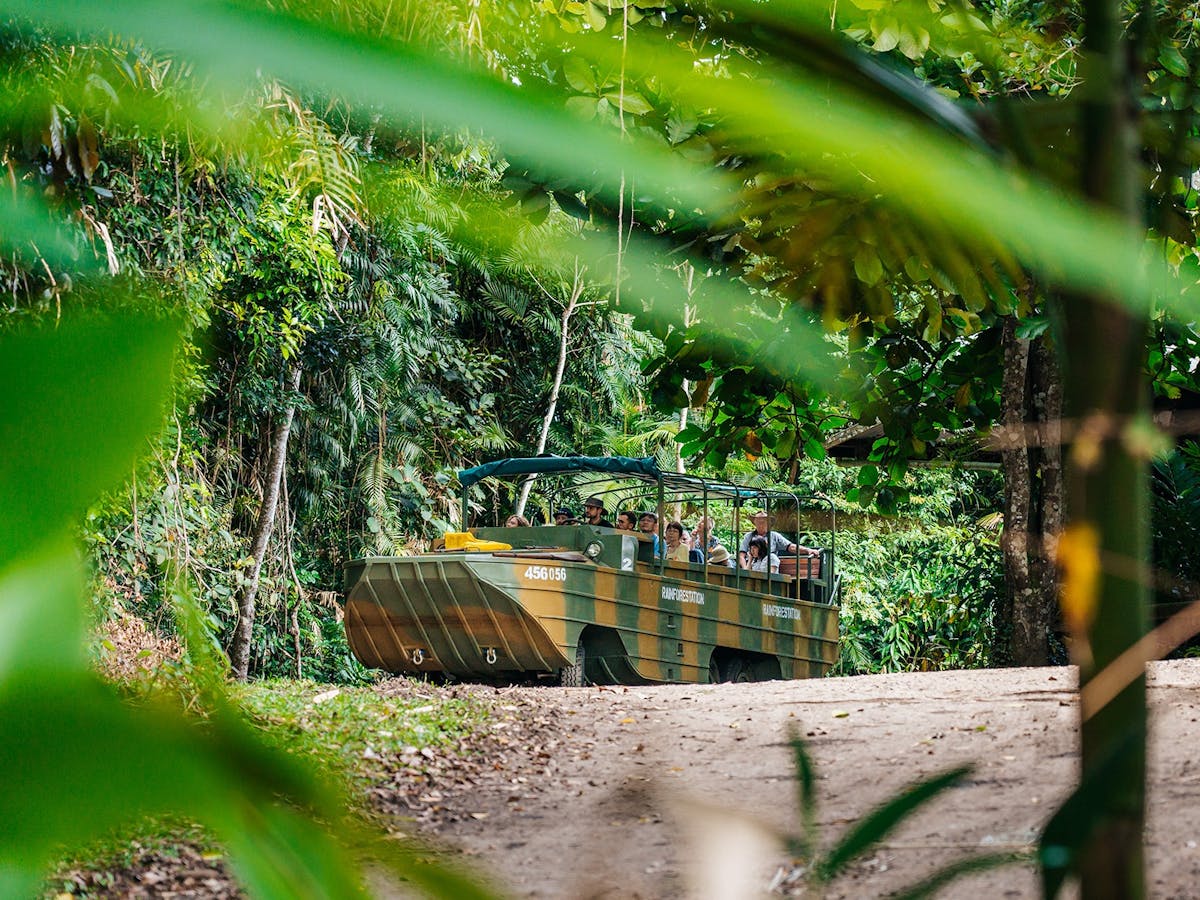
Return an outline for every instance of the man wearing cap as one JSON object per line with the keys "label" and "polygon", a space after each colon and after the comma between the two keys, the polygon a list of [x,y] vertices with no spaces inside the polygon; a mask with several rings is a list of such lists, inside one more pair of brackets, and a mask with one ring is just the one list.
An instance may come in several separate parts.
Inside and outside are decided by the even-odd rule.
{"label": "man wearing cap", "polygon": [[785,555],[796,555],[799,550],[800,555],[813,557],[819,555],[818,550],[797,545],[779,533],[769,529],[769,518],[766,512],[761,510],[756,510],[750,516],[754,529],[745,535],[740,546],[738,556],[740,568],[750,569],[750,562],[748,554],[750,541],[756,534],[768,540],[768,554],[775,554],[781,557]]}
{"label": "man wearing cap", "polygon": [[612,528],[614,527],[612,523],[604,518],[605,507],[602,501],[596,497],[590,497],[585,501],[584,508],[584,515],[586,523],[593,526]]}
{"label": "man wearing cap", "polygon": [[573,511],[565,506],[556,510],[553,515],[555,525],[568,525],[575,524],[576,520]]}

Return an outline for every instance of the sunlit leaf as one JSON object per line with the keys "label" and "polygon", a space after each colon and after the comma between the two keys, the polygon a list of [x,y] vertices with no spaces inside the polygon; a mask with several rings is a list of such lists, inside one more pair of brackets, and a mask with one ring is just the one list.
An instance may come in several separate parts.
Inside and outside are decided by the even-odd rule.
{"label": "sunlit leaf", "polygon": [[1187,77],[1190,72],[1190,65],[1177,47],[1165,46],[1159,51],[1158,60],[1168,72],[1182,78]]}
{"label": "sunlit leaf", "polygon": [[652,105],[639,93],[632,91],[618,92],[614,91],[603,95],[609,100],[624,111],[636,115],[644,115],[653,109]]}
{"label": "sunlit leaf", "polygon": [[[745,135],[748,147],[767,139],[850,194],[863,191],[862,174],[870,176],[869,191],[884,195],[916,222],[943,233],[987,235],[1051,283],[1103,295],[1134,310],[1147,312],[1157,300],[1185,316],[1195,316],[1198,306],[1180,292],[1173,272],[1156,260],[1142,258],[1142,234],[1104,209],[1095,209],[1031,175],[1003,169],[992,156],[954,140],[921,122],[902,119],[882,99],[848,91],[832,82],[785,69],[773,70],[771,79],[725,79],[697,74],[687,62],[649,40],[639,38],[626,66],[638,76],[670,80],[681,100],[722,110],[724,127]],[[599,61],[613,62],[612,48],[588,45],[587,52]],[[739,4],[751,16],[760,5]]]}
{"label": "sunlit leaf", "polygon": [[596,94],[597,85],[593,71],[588,62],[579,56],[571,55],[566,58],[563,65],[564,75],[569,85],[575,90],[585,94]]}
{"label": "sunlit leaf", "polygon": [[1060,599],[1065,624],[1075,638],[1082,640],[1094,618],[1098,607],[1101,572],[1099,533],[1094,523],[1084,520],[1073,523],[1064,530],[1057,541],[1055,559],[1061,570]]}
{"label": "sunlit leaf", "polygon": [[598,32],[603,31],[607,24],[607,18],[604,12],[593,2],[586,3],[585,16],[592,30]]}

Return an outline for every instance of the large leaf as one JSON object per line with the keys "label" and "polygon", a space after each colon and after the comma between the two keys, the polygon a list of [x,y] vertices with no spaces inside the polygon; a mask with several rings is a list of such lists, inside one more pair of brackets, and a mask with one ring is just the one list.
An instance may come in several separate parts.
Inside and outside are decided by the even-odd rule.
{"label": "large leaf", "polygon": [[21,563],[0,573],[0,687],[8,679],[33,677],[39,674],[56,678],[66,673],[82,673],[86,668],[81,597],[84,584],[80,564],[69,544],[62,538],[34,556],[23,555]]}
{"label": "large leaf", "polygon": [[[728,141],[740,140],[748,153],[765,146],[807,177],[820,176],[848,196],[879,196],[933,234],[956,235],[991,253],[1002,247],[1050,283],[1102,295],[1143,314],[1159,303],[1190,319],[1200,313],[1200,303],[1180,292],[1176,276],[1162,263],[1143,251],[1144,235],[1106,209],[1096,208],[1032,174],[1004,167],[994,155],[962,142],[958,120],[936,121],[934,106],[922,108],[924,122],[901,112],[914,106],[909,95],[898,98],[880,81],[874,94],[848,89],[837,81],[812,76],[783,60],[770,69],[770,77],[728,78],[697,71],[689,57],[643,34],[632,39],[626,67],[632,77],[670,83],[678,103],[714,110]],[[582,48],[598,65],[615,66],[620,60],[618,49],[590,42]],[[913,81],[911,90],[924,90]]]}
{"label": "large leaf", "polygon": [[35,198],[24,194],[5,191],[0,193],[0,246],[9,252],[16,251],[32,250],[39,254],[48,264],[57,268],[66,268],[73,255],[71,245],[64,232],[64,224],[55,222],[45,205]]}
{"label": "large leaf", "polygon": [[[144,816],[174,814],[197,819],[213,828],[231,846],[248,887],[264,896],[358,897],[363,895],[342,850],[300,811],[277,806],[281,794],[301,803],[319,799],[291,759],[261,749],[238,723],[216,721],[204,732],[165,712],[129,708],[110,688],[83,674],[47,679],[10,679],[0,687],[0,764],[5,772],[20,773],[20,786],[0,792],[0,861],[11,871],[36,872],[61,852],[62,846],[85,842]],[[327,814],[336,811],[336,805],[326,801],[319,805]]]}
{"label": "large leaf", "polygon": [[[1141,259],[1141,236],[1107,212],[1093,208],[1032,177],[1004,170],[995,159],[919,123],[898,119],[890,100],[898,93],[876,78],[880,96],[847,91],[827,78],[812,78],[785,66],[760,79],[705,76],[692,63],[664,53],[661,45],[638,38],[625,60],[631,77],[669,82],[679,102],[701,109],[716,109],[724,127],[744,135],[747,148],[768,146],[821,174],[849,193],[881,194],[915,220],[951,234],[978,236],[982,243],[999,242],[1050,283],[1103,294],[1143,312],[1160,299],[1182,315],[1194,316],[1198,305],[1180,292],[1165,265]],[[622,172],[637,174],[638,190],[648,201],[662,205],[672,198],[709,216],[718,215],[731,198],[710,166],[692,166],[668,150],[574,118],[561,108],[560,98],[527,84],[517,88],[414,45],[380,41],[242,3],[193,0],[174,4],[169,16],[150,0],[133,0],[109,8],[71,0],[0,0],[0,9],[73,34],[77,29],[122,33],[188,56],[208,73],[214,85],[244,85],[262,72],[387,111],[404,122],[420,117],[451,128],[469,124],[500,140],[509,154],[537,168],[571,178],[590,171],[607,175],[610,194]],[[620,49],[592,41],[579,48],[607,68],[613,67]],[[930,119],[938,113],[932,101],[921,109]],[[960,135],[967,126],[958,120],[953,126]],[[748,15],[760,5],[742,4]]]}
{"label": "large leaf", "polygon": [[0,896],[27,896],[63,848],[85,843],[149,815],[173,815],[203,823],[228,847],[234,868],[253,895],[268,897],[363,897],[354,865],[343,846],[315,821],[336,825],[345,843],[365,850],[394,873],[434,895],[484,899],[493,896],[461,873],[429,860],[427,854],[374,837],[361,823],[343,820],[344,802],[291,756],[267,748],[218,695],[205,698],[211,715],[204,723],[189,722],[173,710],[132,708],[85,671],[79,638],[81,571],[74,550],[64,546],[16,566],[0,583],[0,767],[21,777],[12,789],[0,792]]}
{"label": "large leaf", "polygon": [[814,851],[817,842],[815,768],[812,759],[802,738],[797,734],[793,734],[790,740],[796,770],[798,803],[801,815],[802,833],[794,851],[805,857]]}
{"label": "large leaf", "polygon": [[114,319],[71,317],[53,329],[27,330],[0,336],[0,571],[20,553],[56,536],[102,492],[128,476],[147,436],[160,424],[168,389],[176,330],[172,322],[132,318]]}
{"label": "large leaf", "polygon": [[[451,130],[475,127],[502,143],[508,156],[559,174],[638,172],[639,186],[659,196],[676,196],[689,205],[712,207],[722,195],[721,178],[714,173],[697,170],[668,150],[569,115],[562,107],[561,98],[534,85],[512,86],[462,60],[450,59],[417,44],[383,40],[269,10],[263,4],[228,0],[179,0],[167,11],[155,0],[130,0],[107,7],[74,0],[0,0],[0,11],[46,25],[67,37],[82,31],[136,37],[149,46],[188,58],[210,78],[214,108],[225,109],[221,89],[244,89],[265,74],[387,112],[397,122],[425,122]],[[195,108],[187,112],[212,127],[211,111]]]}
{"label": "large leaf", "polygon": [[942,888],[966,875],[1020,863],[1028,863],[1032,854],[1009,852],[976,855],[948,864],[918,883],[890,896],[890,900],[924,900],[938,895]]}
{"label": "large leaf", "polygon": [[[678,254],[669,258],[670,247],[665,241],[634,234],[619,249],[605,237],[597,237],[573,249],[578,256],[588,260],[592,271],[610,275],[612,282],[621,282],[622,297],[633,298],[635,307],[646,306],[642,320],[681,326],[686,321],[698,321],[714,342],[723,348],[725,357],[755,363],[767,369],[807,377],[829,387],[836,373],[831,346],[826,343],[820,323],[808,312],[794,306],[784,309],[775,319],[756,315],[752,309],[762,296],[751,291],[746,284],[719,273],[703,274],[704,263]],[[676,265],[691,262],[696,272],[689,287],[677,272],[663,268],[664,259]]]}
{"label": "large leaf", "polygon": [[846,865],[881,839],[921,806],[957,783],[971,771],[970,766],[959,767],[918,782],[870,813],[847,832],[819,863],[816,874],[823,880],[829,880],[837,876]]}
{"label": "large leaf", "polygon": [[1091,842],[1092,837],[1110,821],[1113,815],[1111,789],[1122,769],[1128,767],[1130,755],[1144,752],[1145,732],[1136,728],[1130,730],[1113,748],[1111,752],[1086,776],[1047,823],[1039,840],[1038,855],[1041,870],[1044,899],[1055,900],[1068,876],[1079,872],[1080,854]]}

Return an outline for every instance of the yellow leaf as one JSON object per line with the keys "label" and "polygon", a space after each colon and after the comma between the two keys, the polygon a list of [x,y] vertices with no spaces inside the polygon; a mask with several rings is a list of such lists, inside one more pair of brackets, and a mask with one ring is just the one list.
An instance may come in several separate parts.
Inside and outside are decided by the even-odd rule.
{"label": "yellow leaf", "polygon": [[621,725],[630,724],[635,723],[635,719],[631,717],[627,717],[619,721]]}
{"label": "yellow leaf", "polygon": [[1065,624],[1074,637],[1083,638],[1094,620],[1098,601],[1100,566],[1100,538],[1096,527],[1088,522],[1080,522],[1067,527],[1059,537],[1056,556],[1062,574],[1060,592],[1060,600]]}

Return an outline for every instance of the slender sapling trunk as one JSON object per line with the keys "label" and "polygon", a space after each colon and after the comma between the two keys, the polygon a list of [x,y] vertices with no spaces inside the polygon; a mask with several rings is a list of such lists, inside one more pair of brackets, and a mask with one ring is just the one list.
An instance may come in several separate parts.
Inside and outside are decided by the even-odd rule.
{"label": "slender sapling trunk", "polygon": [[252,562],[238,606],[239,614],[230,649],[230,658],[234,677],[243,681],[248,677],[252,633],[256,610],[256,599],[262,565],[270,539],[281,492],[281,486],[289,439],[295,411],[295,397],[299,389],[301,373],[300,363],[296,359],[287,373],[288,400],[271,437],[265,477],[263,500],[252,538],[251,551]]}

